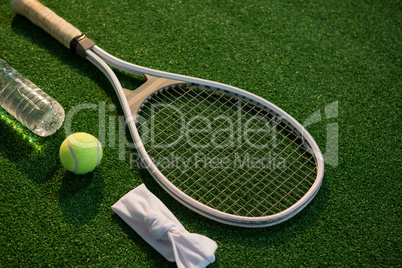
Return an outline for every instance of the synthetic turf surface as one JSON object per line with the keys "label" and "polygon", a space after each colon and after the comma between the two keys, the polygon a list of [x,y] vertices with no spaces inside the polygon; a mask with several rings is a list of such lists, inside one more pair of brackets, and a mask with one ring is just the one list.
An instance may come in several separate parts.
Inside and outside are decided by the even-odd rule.
{"label": "synthetic turf surface", "polygon": [[[67,5],[64,1],[48,0],[43,2],[89,36],[101,47],[120,58],[148,67],[224,82],[250,91],[271,101],[304,123],[321,148],[327,161],[323,186],[311,205],[294,218],[278,226],[254,230],[226,226],[206,219],[186,209],[162,190],[145,171],[135,167],[135,153],[127,146],[121,146],[124,135],[129,136],[118,124],[122,112],[112,88],[102,74],[88,62],[74,55],[27,20],[12,13],[8,0],[0,0],[0,57],[60,102],[69,116],[61,130],[47,138],[36,137],[0,108],[0,266],[88,266],[175,267],[166,261],[111,211],[110,206],[130,190],[143,183],[166,204],[189,231],[203,234],[218,242],[217,261],[210,267],[307,266],[401,266],[401,235],[401,55],[402,5],[400,1],[286,1],[72,1]],[[104,159],[95,172],[84,176],[75,176],[63,169],[58,161],[58,149],[70,128],[73,132],[84,131],[99,137],[104,143]],[[143,81],[119,72],[124,87],[135,88]]]}

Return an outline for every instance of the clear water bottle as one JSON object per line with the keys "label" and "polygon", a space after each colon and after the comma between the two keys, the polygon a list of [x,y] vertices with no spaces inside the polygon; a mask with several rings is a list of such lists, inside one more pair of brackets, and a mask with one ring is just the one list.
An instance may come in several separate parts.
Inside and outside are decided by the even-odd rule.
{"label": "clear water bottle", "polygon": [[40,136],[47,136],[56,132],[61,126],[64,120],[65,115],[63,107],[58,102],[52,98],[30,81],[10,66],[4,61],[0,59],[0,105],[13,116],[32,131]]}

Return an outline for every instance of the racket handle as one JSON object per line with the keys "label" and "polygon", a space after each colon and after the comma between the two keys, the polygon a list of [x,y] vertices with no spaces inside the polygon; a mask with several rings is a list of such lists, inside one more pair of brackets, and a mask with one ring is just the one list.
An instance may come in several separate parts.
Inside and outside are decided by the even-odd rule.
{"label": "racket handle", "polygon": [[26,17],[33,23],[38,26],[44,30],[61,43],[66,47],[70,49],[70,42],[76,37],[82,35],[82,34],[79,30],[59,16],[54,12],[40,3],[36,0],[12,0],[11,5],[12,10],[16,13]]}

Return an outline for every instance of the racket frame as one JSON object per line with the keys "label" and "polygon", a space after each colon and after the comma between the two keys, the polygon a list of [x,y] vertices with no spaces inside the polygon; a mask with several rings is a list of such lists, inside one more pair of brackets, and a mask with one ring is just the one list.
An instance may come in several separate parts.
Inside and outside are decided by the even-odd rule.
{"label": "racket frame", "polygon": [[[132,137],[135,142],[136,148],[150,173],[160,185],[166,191],[178,201],[189,208],[206,217],[222,223],[244,227],[265,227],[280,223],[294,216],[310,203],[320,188],[324,172],[324,164],[322,155],[318,146],[315,141],[305,128],[291,116],[275,105],[270,102],[251,93],[232,86],[208,80],[170,73],[139,66],[116,58],[95,45],[95,43],[84,35],[76,28],[36,0],[12,0],[11,7],[15,13],[23,15],[55,38],[65,46],[92,63],[109,79],[117,94],[121,105]],[[252,217],[239,216],[225,213],[205,205],[195,200],[180,190],[167,179],[152,161],[145,148],[136,126],[136,117],[143,102],[159,89],[155,87],[147,88],[147,82],[139,88],[133,91],[123,89],[117,77],[109,65],[126,72],[140,76],[144,76],[149,80],[155,78],[160,79],[165,87],[178,84],[192,86],[202,85],[200,89],[205,89],[235,97],[241,100],[245,100],[256,106],[269,111],[278,116],[286,124],[299,134],[304,143],[308,144],[307,148],[314,157],[316,164],[316,178],[312,186],[302,198],[284,211],[270,216]],[[128,101],[126,96],[129,92],[135,94],[142,90],[142,97],[132,106]]]}
{"label": "racket frame", "polygon": [[[243,227],[265,227],[278,224],[289,219],[304,209],[316,195],[321,185],[324,172],[324,167],[323,158],[319,148],[314,139],[300,123],[284,111],[272,103],[251,93],[236,87],[208,80],[176,74],[157,70],[144,67],[127,62],[115,57],[95,45],[86,51],[87,58],[107,76],[114,87],[120,100],[126,118],[126,122],[128,126],[138,152],[149,172],[159,184],[162,188],[183,205],[210,219],[226,224]],[[165,86],[173,85],[181,83],[185,85],[204,85],[207,89],[248,101],[257,106],[280,116],[281,121],[292,127],[308,145],[307,148],[311,148],[313,156],[317,165],[317,176],[312,186],[303,197],[294,204],[282,212],[270,216],[254,217],[248,217],[229,214],[210,207],[192,198],[183,192],[167,179],[154,163],[146,150],[142,141],[136,125],[136,117],[141,105],[136,105],[134,109],[129,104],[124,96],[127,94],[120,84],[112,69],[108,65],[112,66],[122,71],[144,77],[156,77],[169,80],[171,84],[167,83]],[[142,102],[161,88],[155,87],[148,91],[148,95],[142,98]],[[134,94],[139,89],[135,89]]]}

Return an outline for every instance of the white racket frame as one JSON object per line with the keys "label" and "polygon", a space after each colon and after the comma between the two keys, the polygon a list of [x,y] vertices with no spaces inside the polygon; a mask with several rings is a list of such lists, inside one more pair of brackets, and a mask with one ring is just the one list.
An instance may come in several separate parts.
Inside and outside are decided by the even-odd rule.
{"label": "white racket frame", "polygon": [[[321,186],[324,172],[324,166],[323,157],[319,148],[315,141],[305,128],[296,120],[284,111],[272,103],[251,93],[236,87],[208,80],[170,73],[152,69],[133,64],[122,60],[111,55],[95,45],[86,51],[88,60],[101,70],[109,79],[119,97],[131,135],[135,142],[136,148],[145,164],[149,172],[160,185],[165,190],[178,201],[187,207],[200,214],[213,220],[226,224],[244,227],[265,227],[275,225],[287,220],[301,211],[315,196]],[[287,209],[279,213],[273,215],[260,217],[246,217],[225,213],[205,205],[195,200],[183,192],[167,179],[154,163],[145,148],[135,123],[136,116],[138,111],[132,111],[125,96],[124,91],[118,79],[113,71],[108,65],[112,66],[123,71],[140,76],[150,75],[152,76],[181,81],[191,84],[201,84],[206,86],[213,90],[217,88],[225,90],[219,92],[234,96],[240,99],[246,99],[257,106],[261,107],[272,112],[277,115],[295,129],[302,137],[304,141],[308,143],[317,164],[317,173],[315,181],[307,193],[297,202]]]}
{"label": "white racket frame", "polygon": [[[91,62],[108,77],[118,96],[124,112],[127,124],[138,151],[148,170],[160,185],[172,196],[182,204],[204,216],[225,224],[246,227],[265,227],[280,223],[292,217],[302,210],[314,197],[321,186],[324,172],[324,164],[322,155],[318,146],[312,137],[299,122],[275,105],[251,93],[229,85],[202,79],[165,72],[147,68],[121,60],[107,53],[97,46],[76,28],[36,0],[12,0],[11,7],[15,13],[23,15],[54,37],[66,47],[73,50],[78,54]],[[301,136],[304,142],[308,144],[307,148],[315,159],[317,166],[317,173],[316,178],[311,188],[302,198],[289,208],[279,213],[273,215],[260,217],[247,217],[234,215],[222,212],[207,206],[195,200],[181,191],[165,177],[152,161],[144,147],[135,123],[138,110],[131,110],[125,92],[115,74],[107,64],[123,71],[141,76],[151,76],[195,85],[200,85],[204,88],[233,96],[241,100],[245,100],[265,110],[272,112],[295,131]],[[152,91],[145,91],[150,95]]]}

